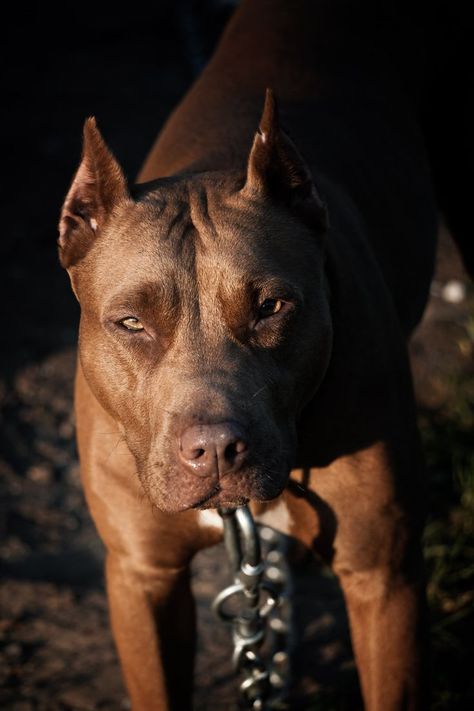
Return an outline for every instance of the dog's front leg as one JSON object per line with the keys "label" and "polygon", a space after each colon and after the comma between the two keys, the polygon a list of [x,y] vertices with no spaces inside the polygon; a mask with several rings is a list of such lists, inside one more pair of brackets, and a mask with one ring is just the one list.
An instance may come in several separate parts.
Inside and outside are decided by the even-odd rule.
{"label": "dog's front leg", "polygon": [[[190,588],[189,563],[196,546],[200,544],[199,530],[194,531],[194,524],[186,513],[171,518],[151,509],[137,494],[137,483],[124,466],[123,459],[121,474],[111,466],[118,457],[115,453],[109,460],[107,469],[96,469],[90,478],[86,476],[86,492],[92,513],[107,550],[106,568],[107,588],[113,633],[133,711],[186,711],[191,708],[193,665],[195,645],[195,624],[194,603]],[[98,496],[103,483],[107,483],[108,496]]]}
{"label": "dog's front leg", "polygon": [[397,574],[386,568],[376,568],[369,570],[348,570],[338,575],[344,593],[350,624],[352,641],[367,711],[418,711],[426,707],[422,653],[423,645],[423,589],[421,583],[410,579],[401,571]]}
{"label": "dog's front leg", "polygon": [[311,488],[317,495],[310,505],[319,516],[313,540],[320,554],[328,560],[339,579],[346,602],[354,650],[366,711],[418,711],[426,707],[425,649],[425,614],[423,562],[420,547],[421,524],[423,520],[417,470],[406,468],[407,474],[403,480],[399,471],[394,471],[384,445],[378,444],[354,457],[347,457],[335,462],[325,469],[311,470],[310,478]]}
{"label": "dog's front leg", "polygon": [[118,649],[123,673],[134,711],[185,711],[191,708],[192,680],[195,640],[195,618],[194,601],[191,594],[189,570],[168,568],[151,565],[146,561],[112,553],[108,555],[106,568],[109,604],[115,641]]}

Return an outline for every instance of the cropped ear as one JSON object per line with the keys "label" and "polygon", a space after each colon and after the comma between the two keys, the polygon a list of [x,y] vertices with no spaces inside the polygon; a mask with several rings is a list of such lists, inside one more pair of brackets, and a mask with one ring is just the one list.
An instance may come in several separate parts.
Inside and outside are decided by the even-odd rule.
{"label": "cropped ear", "polygon": [[285,132],[280,128],[278,109],[273,91],[267,87],[264,106],[259,126],[254,138],[248,161],[246,182],[242,192],[246,195],[267,197],[295,208],[315,226],[322,230],[327,230],[327,210],[314,185],[310,170],[294,144]]}
{"label": "cropped ear", "polygon": [[71,267],[85,255],[96,235],[103,227],[116,204],[129,197],[126,181],[121,168],[106,145],[97,127],[94,117],[87,119],[84,126],[82,159],[65,200],[60,217],[58,246],[61,264],[65,268]]}

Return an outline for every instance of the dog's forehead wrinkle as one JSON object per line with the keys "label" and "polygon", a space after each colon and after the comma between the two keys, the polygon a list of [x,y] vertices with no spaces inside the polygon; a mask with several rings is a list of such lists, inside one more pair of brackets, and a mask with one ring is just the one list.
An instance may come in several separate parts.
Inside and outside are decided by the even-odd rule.
{"label": "dog's forehead wrinkle", "polygon": [[189,211],[187,203],[183,201],[176,202],[167,204],[158,222],[158,235],[160,242],[169,240],[180,241],[186,229],[189,225]]}
{"label": "dog's forehead wrinkle", "polygon": [[147,204],[142,203],[133,223],[130,227],[131,245],[138,263],[143,258],[159,276],[164,272],[171,275],[175,274],[178,279],[185,273],[189,273],[193,271],[196,231],[190,219],[189,203],[182,189],[178,195],[168,199],[162,195],[153,200],[149,199]]}
{"label": "dog's forehead wrinkle", "polygon": [[[189,221],[196,229],[204,241],[208,238],[215,239],[217,230],[214,222],[220,206],[224,203],[223,194],[230,193],[236,189],[236,177],[230,172],[207,172],[184,175],[161,179],[150,183],[147,192],[142,187],[142,194],[139,198],[138,204],[151,209],[154,213],[154,219],[167,219],[174,225],[178,223],[180,219]],[[137,187],[139,194],[141,185]]]}
{"label": "dog's forehead wrinkle", "polygon": [[189,211],[191,223],[195,226],[199,247],[206,249],[206,245],[210,242],[215,242],[219,233],[210,213],[209,197],[206,185],[198,183],[194,186],[191,186],[189,192]]}

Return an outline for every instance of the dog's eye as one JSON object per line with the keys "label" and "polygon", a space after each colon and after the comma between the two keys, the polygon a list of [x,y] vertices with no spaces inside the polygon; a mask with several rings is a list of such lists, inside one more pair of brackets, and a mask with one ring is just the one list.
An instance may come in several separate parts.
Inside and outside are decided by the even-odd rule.
{"label": "dog's eye", "polygon": [[133,331],[140,331],[144,330],[144,326],[142,324],[137,318],[133,317],[126,317],[128,318],[121,319],[118,323],[123,327],[128,330]]}
{"label": "dog's eye", "polygon": [[259,311],[259,318],[262,319],[272,316],[279,312],[283,307],[283,301],[276,299],[265,299],[260,306]]}

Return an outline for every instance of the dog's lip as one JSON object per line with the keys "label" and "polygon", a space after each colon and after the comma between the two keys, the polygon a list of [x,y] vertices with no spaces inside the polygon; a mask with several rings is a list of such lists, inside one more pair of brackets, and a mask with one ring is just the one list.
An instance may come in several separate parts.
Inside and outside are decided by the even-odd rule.
{"label": "dog's lip", "polygon": [[241,496],[231,499],[224,498],[226,495],[218,484],[211,492],[197,502],[196,502],[189,508],[201,510],[212,508],[236,508],[245,505],[250,501],[249,497]]}
{"label": "dog's lip", "polygon": [[226,508],[233,509],[238,508],[247,504],[251,500],[247,497],[239,497],[232,500],[220,499],[217,501],[213,501],[218,495],[217,493],[216,495],[204,502],[197,507],[199,510],[203,510],[211,508]]}
{"label": "dog's lip", "polygon": [[218,483],[209,493],[199,500],[191,505],[190,508],[200,508],[207,503],[221,492],[221,488]]}

